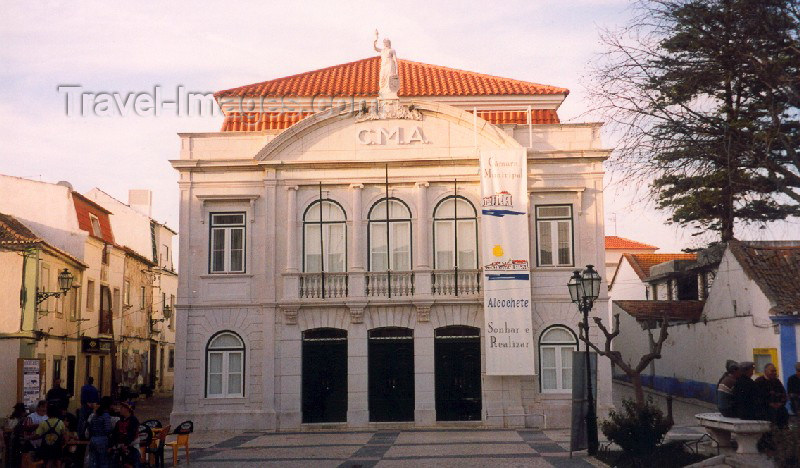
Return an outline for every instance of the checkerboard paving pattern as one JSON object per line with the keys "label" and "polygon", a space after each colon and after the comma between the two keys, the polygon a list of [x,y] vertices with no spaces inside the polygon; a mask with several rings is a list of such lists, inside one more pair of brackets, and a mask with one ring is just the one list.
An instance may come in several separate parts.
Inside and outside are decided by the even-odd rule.
{"label": "checkerboard paving pattern", "polygon": [[301,432],[273,433],[249,432],[235,434],[225,434],[221,437],[200,436],[197,444],[192,441],[191,463],[199,466],[272,467],[311,467],[380,468],[416,466],[457,467],[592,467],[592,463],[580,455],[569,457],[568,442],[561,433],[524,430],[459,429],[400,430],[387,429],[375,431]]}

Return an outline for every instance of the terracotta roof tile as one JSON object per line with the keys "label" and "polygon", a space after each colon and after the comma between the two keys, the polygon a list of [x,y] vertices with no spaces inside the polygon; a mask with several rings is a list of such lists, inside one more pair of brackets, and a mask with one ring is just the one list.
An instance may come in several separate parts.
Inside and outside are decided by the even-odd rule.
{"label": "terracotta roof tile", "polygon": [[625,238],[616,236],[605,236],[605,249],[626,249],[635,250],[652,249],[657,250],[659,247],[646,244]]}
{"label": "terracotta roof tile", "polygon": [[622,255],[629,263],[642,281],[650,277],[650,270],[652,266],[669,261],[676,260],[696,260],[696,254],[692,253],[676,253],[654,254],[626,254]]}
{"label": "terracotta roof tile", "polygon": [[6,248],[12,250],[21,250],[27,248],[43,248],[48,250],[52,253],[64,257],[85,268],[87,266],[71,254],[48,243],[34,233],[23,223],[11,215],[0,213],[0,248]]}
{"label": "terracotta roof tile", "polygon": [[28,227],[11,215],[0,213],[0,245],[5,246],[20,246],[38,243],[42,240],[32,232]]}
{"label": "terracotta roof tile", "polygon": [[688,300],[680,301],[623,300],[612,301],[630,315],[638,320],[655,319],[659,319],[666,316],[669,320],[694,321],[699,320],[702,316],[705,301]]}
{"label": "terracotta roof tile", "polygon": [[[225,117],[221,131],[223,132],[240,131],[253,132],[275,130],[283,130],[313,114],[309,112],[287,112],[283,113],[279,112],[230,112]],[[478,116],[493,124],[528,124],[527,111],[478,111]],[[533,109],[531,113],[531,124],[558,124],[560,121],[556,111],[551,109]]]}
{"label": "terracotta roof tile", "polygon": [[[401,86],[398,93],[400,97],[501,95],[565,95],[569,93],[566,88],[562,88],[455,69],[406,60],[398,59],[398,64]],[[378,96],[380,56],[373,56],[365,59],[289,76],[216,92],[214,97],[232,96]]]}
{"label": "terracotta roof tile", "polygon": [[798,279],[800,275],[800,245],[792,246],[771,246],[746,243],[734,240],[729,243],[729,248],[749,278],[753,280],[773,304],[770,313],[785,315],[800,315],[800,290]]}

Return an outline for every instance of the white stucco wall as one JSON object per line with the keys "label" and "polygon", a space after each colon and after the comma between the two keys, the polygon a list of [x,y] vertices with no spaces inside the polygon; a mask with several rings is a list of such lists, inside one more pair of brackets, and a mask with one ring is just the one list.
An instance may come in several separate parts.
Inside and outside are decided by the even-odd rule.
{"label": "white stucco wall", "polygon": [[[724,254],[704,308],[704,319],[696,324],[670,326],[669,336],[662,350],[662,359],[655,361],[655,376],[674,377],[715,384],[723,372],[726,360],[753,361],[753,348],[779,348],[779,337],[769,319],[769,302],[756,284],[747,277],[729,250]],[[616,348],[625,356],[634,357],[636,361],[648,348],[647,333],[636,324],[632,317],[615,305],[613,313],[620,313],[620,335],[616,342]]]}
{"label": "white stucco wall", "polygon": [[16,217],[35,233],[52,245],[68,252],[79,259],[83,258],[84,245],[87,234],[79,229],[73,201],[71,195],[71,190],[67,187],[60,185],[29,180],[0,174],[0,212],[12,215]]}
{"label": "white stucco wall", "polygon": [[[273,137],[265,134],[182,134],[181,159],[172,163],[181,172],[180,267],[174,421],[192,419],[202,428],[221,427],[262,428],[297,429],[300,424],[300,374],[301,330],[322,324],[348,330],[349,393],[348,424],[357,428],[366,425],[366,336],[370,327],[398,324],[415,329],[416,421],[419,426],[435,425],[432,365],[433,328],[441,323],[483,326],[482,297],[432,297],[429,291],[432,262],[432,211],[437,202],[452,193],[452,179],[459,179],[459,193],[479,206],[480,191],[475,143],[485,148],[518,146],[505,133],[482,121],[476,137],[472,117],[430,104],[423,121],[370,121],[357,123],[351,118],[291,128],[262,162],[254,158]],[[569,204],[573,206],[575,266],[604,264],[602,161],[608,153],[600,148],[598,124],[537,126],[534,149],[528,152],[531,211],[536,204]],[[412,263],[417,275],[415,296],[388,299],[363,296],[364,272],[367,266],[367,216],[372,205],[384,196],[384,167],[381,161],[390,161],[390,196],[400,198],[410,207],[412,227]],[[302,266],[302,215],[307,206],[319,197],[319,181],[323,182],[324,197],[338,201],[346,212],[351,296],[344,300],[304,301],[298,298],[298,276]],[[525,423],[525,414],[547,414],[550,427],[567,425],[570,394],[539,395],[537,377],[483,377],[484,424],[496,426],[518,426]],[[205,399],[205,347],[213,332],[234,330],[246,341],[247,353],[246,397],[237,399]],[[559,323],[577,331],[578,313],[567,294],[566,283],[574,267],[533,267],[532,274],[534,341],[545,327]],[[246,212],[246,274],[208,274],[209,214],[218,211]],[[428,142],[411,145],[359,145],[356,136],[360,130],[386,126],[421,126]],[[607,361],[601,360],[598,404],[603,412],[611,406],[610,370]],[[607,298],[604,293],[593,313],[606,316]],[[534,216],[530,216],[531,256],[535,259]],[[363,322],[356,318],[354,310],[363,314]]]}

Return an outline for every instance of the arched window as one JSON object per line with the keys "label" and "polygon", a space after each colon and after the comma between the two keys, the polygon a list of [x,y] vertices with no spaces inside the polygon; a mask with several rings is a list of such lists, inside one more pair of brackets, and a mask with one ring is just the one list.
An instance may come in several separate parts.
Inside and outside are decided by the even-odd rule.
{"label": "arched window", "polygon": [[[411,214],[407,205],[398,199],[391,198],[387,200],[381,200],[373,205],[368,215],[369,223],[368,239],[369,251],[369,271],[409,271],[411,267]],[[386,254],[391,251],[391,255]]]}
{"label": "arched window", "polygon": [[209,341],[206,348],[206,396],[210,398],[244,397],[244,380],[245,348],[242,340],[236,333],[225,331],[216,334]]}
{"label": "arched window", "polygon": [[541,392],[560,393],[572,391],[572,352],[577,350],[577,341],[572,331],[565,326],[557,325],[548,328],[543,332],[539,340],[540,378]]}
{"label": "arched window", "polygon": [[329,272],[346,272],[346,219],[345,212],[339,204],[332,200],[317,200],[306,209],[303,219],[303,250],[304,254],[303,261],[303,271],[313,273],[324,271]]}
{"label": "arched window", "polygon": [[434,269],[452,269],[456,267],[463,269],[476,269],[478,260],[477,255],[478,248],[477,243],[477,212],[473,205],[465,197],[451,195],[439,202],[434,211]]}

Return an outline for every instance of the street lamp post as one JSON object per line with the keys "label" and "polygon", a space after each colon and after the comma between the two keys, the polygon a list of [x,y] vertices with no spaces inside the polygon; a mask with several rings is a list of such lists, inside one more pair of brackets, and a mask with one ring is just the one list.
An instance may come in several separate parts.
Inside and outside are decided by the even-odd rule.
{"label": "street lamp post", "polygon": [[39,291],[37,287],[36,302],[37,305],[50,297],[59,297],[66,294],[71,287],[74,277],[66,267],[59,273],[58,278],[59,290],[53,292]]}
{"label": "street lamp post", "polygon": [[591,377],[591,363],[588,344],[589,336],[589,313],[592,309],[594,302],[599,295],[601,278],[592,265],[587,265],[583,271],[575,270],[568,283],[568,288],[572,302],[576,304],[583,315],[583,325],[585,336],[585,357],[587,396],[587,403],[586,426],[588,451],[589,455],[596,455],[599,444],[598,440],[597,419]]}

